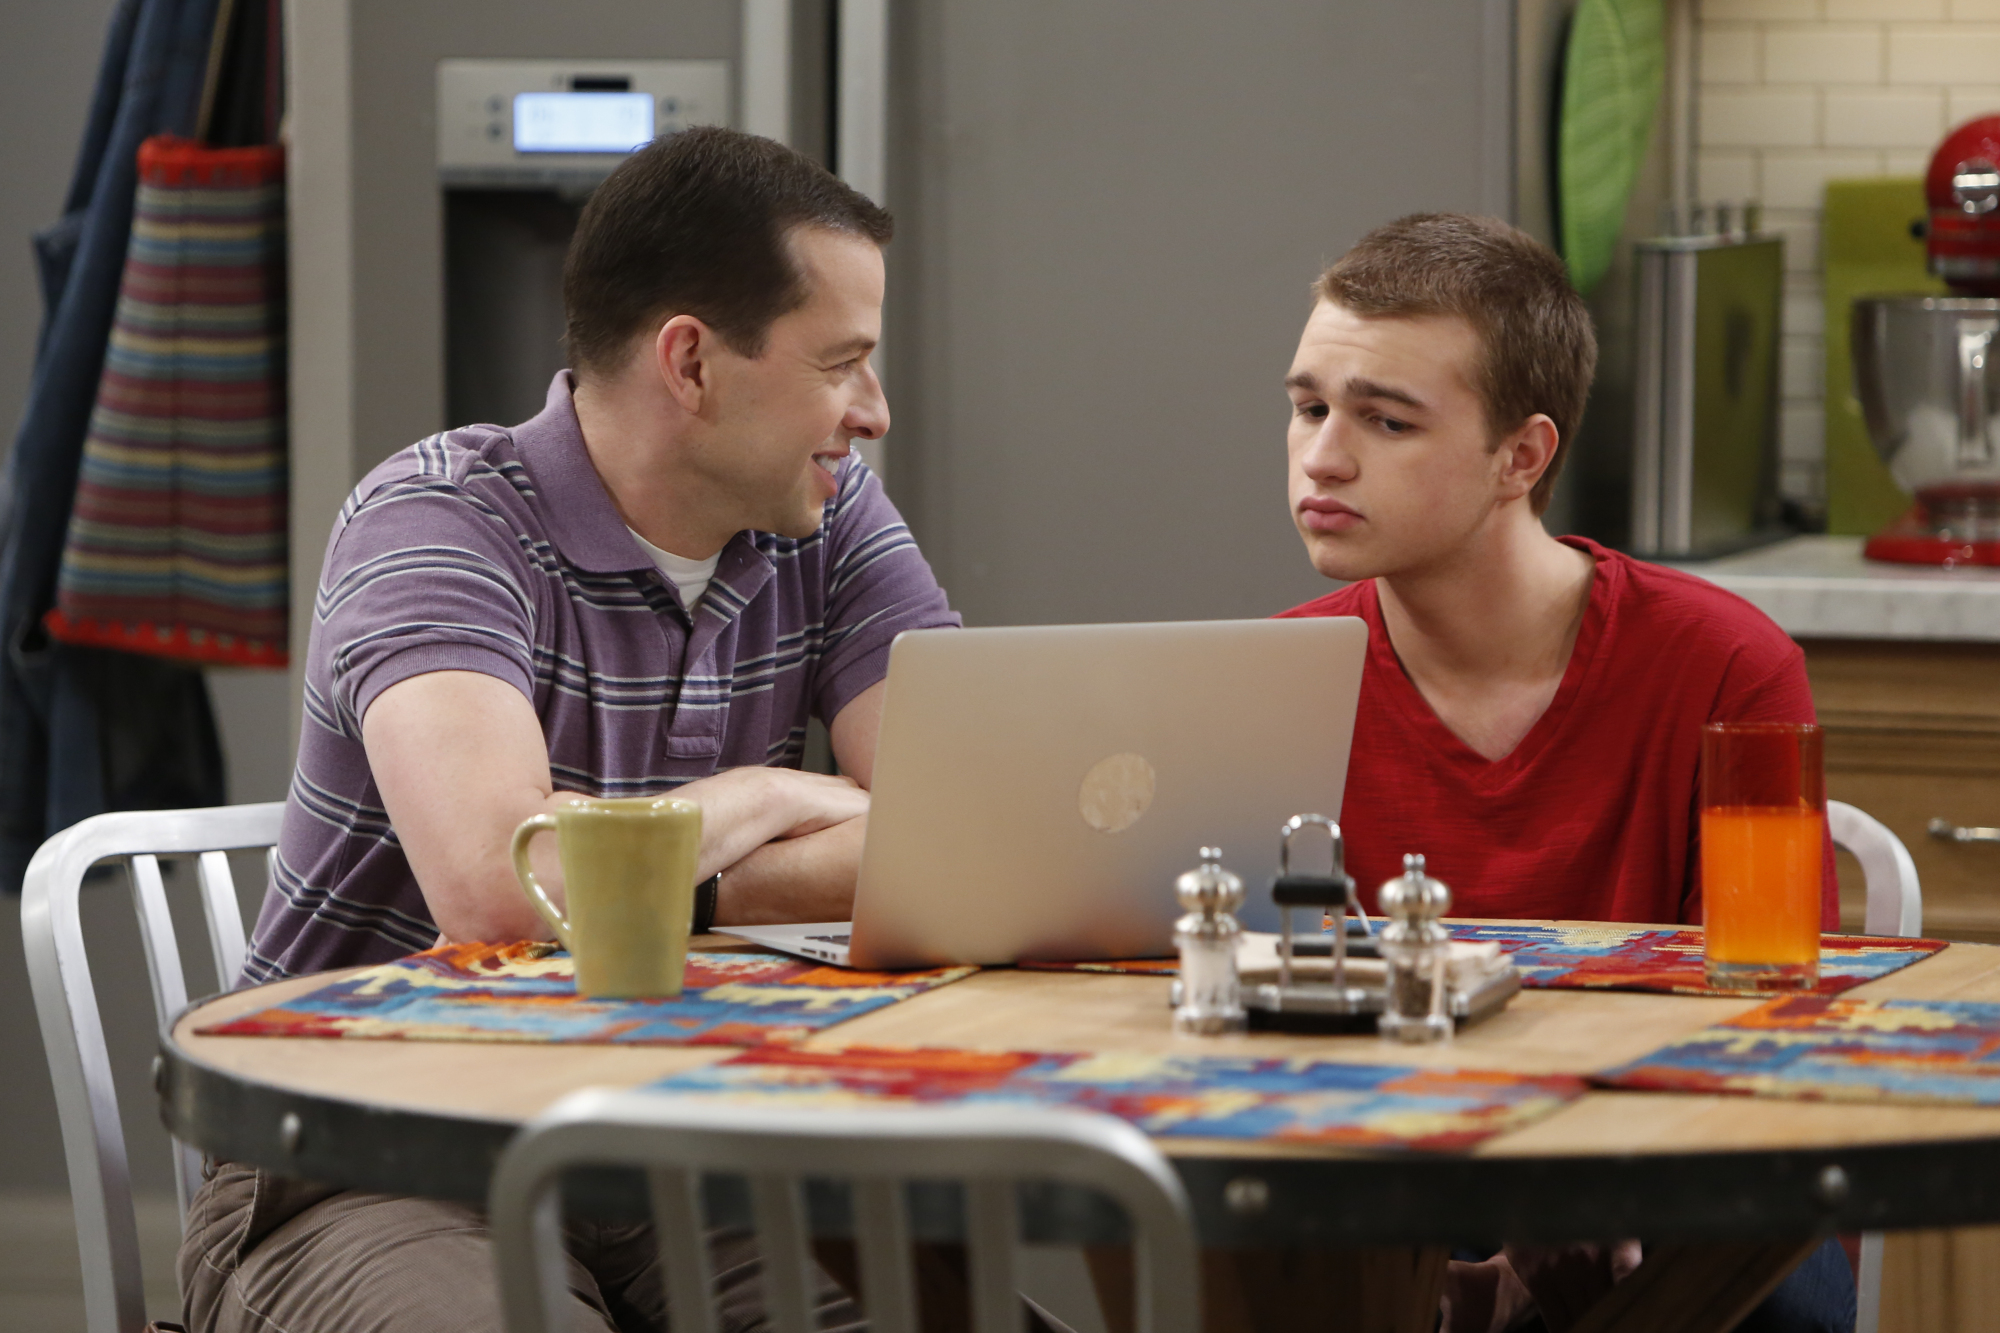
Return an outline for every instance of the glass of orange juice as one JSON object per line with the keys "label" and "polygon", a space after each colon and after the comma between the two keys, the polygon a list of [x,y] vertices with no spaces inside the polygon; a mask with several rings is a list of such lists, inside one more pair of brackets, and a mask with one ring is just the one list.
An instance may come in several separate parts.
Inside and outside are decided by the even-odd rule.
{"label": "glass of orange juice", "polygon": [[1700,828],[1700,854],[1708,985],[1718,988],[1758,990],[1812,989],[1818,981],[1825,816],[1825,798],[1821,731],[1816,725],[1777,723],[1710,723],[1703,728]]}

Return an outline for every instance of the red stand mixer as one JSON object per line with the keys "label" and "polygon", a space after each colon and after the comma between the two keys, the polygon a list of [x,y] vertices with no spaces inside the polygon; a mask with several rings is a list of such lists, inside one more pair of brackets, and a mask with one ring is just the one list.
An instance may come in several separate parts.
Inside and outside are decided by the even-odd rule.
{"label": "red stand mixer", "polygon": [[1868,297],[1855,300],[1851,321],[1855,384],[1874,446],[1898,484],[1916,497],[1909,512],[1867,541],[1863,552],[1871,559],[1915,564],[2000,566],[2000,378],[2000,203],[2000,116],[1976,119],[1952,131],[1934,154],[1926,179],[1928,264],[1951,287],[1953,295]]}

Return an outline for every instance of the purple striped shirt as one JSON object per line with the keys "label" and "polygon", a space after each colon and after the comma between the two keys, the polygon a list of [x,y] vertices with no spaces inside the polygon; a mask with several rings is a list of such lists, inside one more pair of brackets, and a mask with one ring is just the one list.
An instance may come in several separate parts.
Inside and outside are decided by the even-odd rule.
{"label": "purple striped shirt", "polygon": [[829,719],[886,673],[890,643],[901,630],[958,624],[928,566],[870,469],[851,455],[817,534],[801,540],[744,530],[724,547],[713,579],[692,615],[625,526],[587,455],[564,371],[554,380],[544,412],[514,429],[474,425],[434,436],[396,454],[364,478],[343,507],[325,557],[308,652],[302,735],[271,884],[253,934],[245,978],[257,981],[391,959],[433,945],[438,933],[388,819],[362,749],[360,720],[377,694],[408,677],[439,670],[475,670],[509,682],[530,699],[542,724],[556,788],[608,796],[657,794],[732,766],[800,764],[809,715]]}

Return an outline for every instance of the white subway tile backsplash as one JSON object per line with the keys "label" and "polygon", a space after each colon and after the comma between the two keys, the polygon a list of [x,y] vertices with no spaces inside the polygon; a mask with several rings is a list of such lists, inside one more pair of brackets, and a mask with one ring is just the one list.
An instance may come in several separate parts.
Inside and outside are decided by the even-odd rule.
{"label": "white subway tile backsplash", "polygon": [[1763,80],[1771,84],[1880,84],[1883,79],[1884,34],[1880,26],[1787,25],[1768,27],[1763,36]]}
{"label": "white subway tile backsplash", "polygon": [[1826,0],[1824,16],[1829,21],[1853,21],[1857,20],[1906,21],[1940,20],[1947,17],[1947,0]]}
{"label": "white subway tile backsplash", "polygon": [[1784,402],[1780,412],[1780,458],[1787,463],[1823,464],[1825,451],[1824,405],[1817,402]]}
{"label": "white subway tile backsplash", "polygon": [[1787,334],[1810,334],[1821,337],[1826,329],[1826,300],[1820,296],[1820,276],[1812,273],[1812,290],[1788,290],[1784,296],[1784,311],[1780,316]]}
{"label": "white subway tile backsplash", "polygon": [[1757,155],[1747,151],[1702,150],[1698,155],[1696,164],[1697,192],[1703,200],[1731,200],[1762,199],[1762,191],[1758,182]]}
{"label": "white subway tile backsplash", "polygon": [[1884,175],[1894,177],[1923,177],[1927,172],[1931,154],[1927,152],[1901,152],[1892,151],[1884,153]]}
{"label": "white subway tile backsplash", "polygon": [[1895,91],[1830,91],[1825,94],[1824,145],[1831,147],[1917,148],[1933,145],[1944,133],[1944,97],[1942,89],[1920,90],[1912,89]]}
{"label": "white subway tile backsplash", "polygon": [[1783,499],[1816,504],[1824,501],[1824,465],[1817,463],[1782,463],[1780,467],[1780,493]]}
{"label": "white subway tile backsplash", "polygon": [[[1948,110],[1947,121],[1950,126],[1956,126],[1976,117],[2000,114],[2000,83],[1976,87],[1955,87],[1948,90]],[[1988,77],[2000,78],[2000,69],[1995,69]]]}
{"label": "white subway tile backsplash", "polygon": [[1830,179],[1877,176],[1882,173],[1882,154],[1878,152],[1821,150],[1809,151],[1773,150],[1762,154],[1762,200],[1768,207],[1781,208],[1818,209],[1823,206],[1825,182]]}
{"label": "white subway tile backsplash", "polygon": [[1890,25],[1888,32],[1888,77],[1891,84],[1928,85],[1988,83],[2000,73],[2000,23],[1962,23],[1950,25]]}
{"label": "white subway tile backsplash", "polygon": [[1817,338],[1824,334],[1824,303],[1817,273],[1809,277],[1789,276],[1781,314],[1781,325],[1786,335],[1810,335]]}
{"label": "white subway tile backsplash", "polygon": [[1781,349],[1781,389],[1784,399],[1817,400],[1824,396],[1824,348],[1820,336],[1786,336]]}
{"label": "white subway tile backsplash", "polygon": [[1792,210],[1766,210],[1763,227],[1765,231],[1783,236],[1785,267],[1787,274],[1817,275],[1819,267],[1818,229],[1817,212],[1807,214],[1804,220],[1786,216]]}
{"label": "white subway tile backsplash", "polygon": [[1709,89],[1699,97],[1700,135],[1703,146],[1723,148],[1808,147],[1818,143],[1818,94],[1811,91],[1748,91]]}
{"label": "white subway tile backsplash", "polygon": [[1702,23],[1728,21],[1773,20],[1812,21],[1822,17],[1822,0],[1701,0],[1697,18]]}
{"label": "white subway tile backsplash", "polygon": [[2000,21],[2000,0],[1948,0],[1948,16],[1954,20],[1983,21]]}
{"label": "white subway tile backsplash", "polygon": [[1698,63],[1699,76],[1702,84],[1735,83],[1755,83],[1759,77],[1760,30],[1753,24],[1704,24],[1700,33]]}

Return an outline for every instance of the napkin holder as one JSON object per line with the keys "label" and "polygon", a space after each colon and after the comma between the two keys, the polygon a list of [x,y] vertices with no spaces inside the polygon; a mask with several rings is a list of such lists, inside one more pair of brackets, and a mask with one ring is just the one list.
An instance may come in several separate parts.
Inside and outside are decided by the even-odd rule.
{"label": "napkin holder", "polygon": [[[1242,998],[1252,1030],[1374,1031],[1387,1002],[1386,988],[1378,977],[1356,978],[1349,968],[1349,922],[1354,922],[1372,954],[1376,931],[1357,895],[1354,880],[1344,871],[1344,847],[1339,825],[1327,817],[1315,814],[1294,816],[1282,828],[1279,873],[1272,883],[1272,896],[1281,913],[1277,981],[1243,985]],[[1519,975],[1509,962],[1477,973],[1462,986],[1454,976],[1445,1008],[1460,1028],[1501,1010],[1521,987]],[[1330,867],[1326,875],[1293,871],[1289,852],[1295,834],[1312,825],[1326,828],[1330,839]],[[1293,914],[1301,910],[1317,910],[1331,931],[1311,933],[1304,938],[1329,938],[1327,964],[1302,962]]]}

